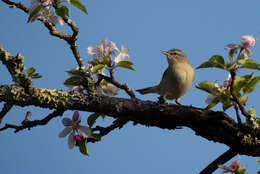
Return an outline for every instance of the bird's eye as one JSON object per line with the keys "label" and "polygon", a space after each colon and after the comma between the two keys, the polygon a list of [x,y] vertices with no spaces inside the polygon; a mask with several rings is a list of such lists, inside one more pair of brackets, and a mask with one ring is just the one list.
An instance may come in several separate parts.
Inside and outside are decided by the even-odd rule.
{"label": "bird's eye", "polygon": [[172,55],[177,55],[177,53],[175,52],[173,52]]}

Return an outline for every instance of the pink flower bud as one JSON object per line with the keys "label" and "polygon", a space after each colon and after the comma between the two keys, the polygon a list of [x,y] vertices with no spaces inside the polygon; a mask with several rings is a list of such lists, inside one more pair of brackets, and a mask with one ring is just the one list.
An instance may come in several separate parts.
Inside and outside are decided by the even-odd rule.
{"label": "pink flower bud", "polygon": [[75,135],[74,138],[75,141],[77,142],[82,140],[81,136],[79,135]]}
{"label": "pink flower bud", "polygon": [[244,47],[249,48],[254,46],[257,39],[250,35],[246,35],[241,37],[241,42]]}

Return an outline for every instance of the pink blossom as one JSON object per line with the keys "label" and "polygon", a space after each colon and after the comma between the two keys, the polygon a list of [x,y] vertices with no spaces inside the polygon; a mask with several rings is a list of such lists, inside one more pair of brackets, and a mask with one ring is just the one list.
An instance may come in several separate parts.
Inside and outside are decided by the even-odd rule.
{"label": "pink blossom", "polygon": [[126,59],[124,58],[129,58],[129,55],[125,52],[128,52],[128,49],[124,46],[122,44],[121,51],[119,51],[119,54],[115,57],[114,62],[116,63],[120,63],[118,62],[123,61]]}
{"label": "pink blossom", "polygon": [[241,37],[241,42],[244,47],[249,48],[253,47],[255,44],[257,40],[256,38],[255,38],[251,35],[246,35]]}
{"label": "pink blossom", "polygon": [[[75,146],[76,142],[79,138],[78,136],[82,137],[87,139],[87,138],[91,137],[91,130],[90,128],[86,126],[82,126],[79,124],[81,121],[81,119],[79,115],[78,111],[75,111],[72,117],[72,119],[68,118],[64,118],[63,117],[62,122],[65,127],[59,134],[59,137],[63,138],[69,135],[68,141],[68,145],[71,150],[74,146]],[[74,134],[77,132],[78,132],[78,135]]]}
{"label": "pink blossom", "polygon": [[244,50],[247,54],[248,56],[252,56],[252,53],[249,48],[253,47],[258,39],[253,37],[252,35],[244,35],[246,36],[242,36],[240,42],[242,43],[240,44],[229,44],[224,47],[224,49],[228,50],[235,49],[235,50],[240,49],[244,49]]}
{"label": "pink blossom", "polygon": [[29,9],[29,14],[31,14],[37,8],[41,5],[44,5],[44,8],[39,11],[38,14],[33,17],[29,22],[33,22],[37,19],[40,19],[44,21],[45,22],[49,22],[55,25],[59,23],[60,25],[64,25],[64,21],[59,17],[53,14],[52,10],[51,12],[52,1],[50,0],[32,0]]}
{"label": "pink blossom", "polygon": [[92,46],[88,47],[88,54],[92,55],[95,58],[97,58],[110,55],[110,54],[114,54],[114,50],[119,52],[119,50],[114,42],[109,42],[107,38],[103,38],[100,44],[100,45],[92,47],[94,46]]}

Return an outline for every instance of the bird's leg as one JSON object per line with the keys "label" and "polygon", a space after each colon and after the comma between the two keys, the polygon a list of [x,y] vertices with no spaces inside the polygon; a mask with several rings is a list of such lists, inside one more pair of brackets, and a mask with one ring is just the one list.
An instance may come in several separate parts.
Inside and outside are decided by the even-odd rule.
{"label": "bird's leg", "polygon": [[179,98],[175,99],[176,104],[181,105],[179,101]]}
{"label": "bird's leg", "polygon": [[161,104],[165,104],[166,103],[166,99],[162,96],[159,96],[158,99],[158,103]]}

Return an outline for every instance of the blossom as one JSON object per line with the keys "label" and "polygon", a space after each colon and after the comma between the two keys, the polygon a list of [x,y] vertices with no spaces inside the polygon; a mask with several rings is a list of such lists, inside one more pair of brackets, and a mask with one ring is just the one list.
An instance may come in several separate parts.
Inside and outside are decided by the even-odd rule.
{"label": "blossom", "polygon": [[253,47],[255,44],[257,40],[257,38],[255,38],[251,35],[246,35],[241,37],[241,42],[244,47],[249,48]]}
{"label": "blossom", "polygon": [[61,17],[54,15],[52,11],[51,12],[52,1],[50,0],[32,0],[29,9],[29,14],[31,15],[40,5],[44,5],[42,9],[38,12],[38,14],[32,16],[32,17],[29,21],[29,22],[33,22],[37,19],[42,19],[44,23],[45,22],[49,22],[55,25],[59,23],[60,25],[64,25],[64,22]]}
{"label": "blossom", "polygon": [[122,61],[126,60],[124,59],[128,57],[129,59],[129,55],[125,53],[128,52],[128,49],[124,46],[122,44],[121,51],[119,51],[119,54],[115,57],[114,62],[117,63],[121,61]]}
{"label": "blossom", "polygon": [[[90,137],[91,137],[91,130],[89,127],[85,126],[81,126],[79,123],[81,122],[81,118],[79,115],[78,111],[75,111],[72,117],[72,119],[68,118],[64,118],[63,117],[62,122],[65,127],[59,134],[59,137],[64,138],[62,137],[66,137],[69,133],[70,134],[68,138],[68,145],[71,150],[76,144],[76,141],[81,141],[81,137],[85,138],[86,139]],[[79,134],[76,134],[77,133]]]}
{"label": "blossom", "polygon": [[101,45],[95,46],[89,46],[88,49],[88,54],[92,55],[95,58],[103,57],[104,56],[108,56],[110,54],[114,54],[114,50],[119,52],[119,50],[114,42],[109,42],[107,38],[103,38],[100,44]]}
{"label": "blossom", "polygon": [[224,49],[229,50],[236,50],[240,48],[240,49],[244,49],[245,51],[248,55],[248,56],[252,56],[252,53],[249,48],[253,47],[258,39],[254,37],[251,35],[244,35],[246,36],[242,36],[240,42],[242,43],[240,44],[229,44],[224,47]]}
{"label": "blossom", "polygon": [[236,160],[231,163],[227,166],[223,165],[218,165],[218,169],[219,168],[223,170],[223,173],[230,172],[234,172],[239,168],[241,167],[240,162],[240,157],[238,154],[238,160]]}

